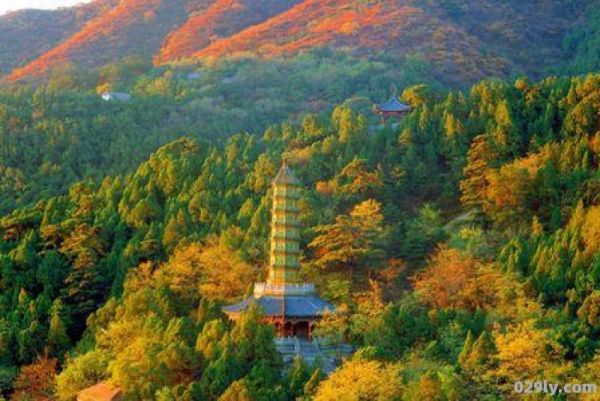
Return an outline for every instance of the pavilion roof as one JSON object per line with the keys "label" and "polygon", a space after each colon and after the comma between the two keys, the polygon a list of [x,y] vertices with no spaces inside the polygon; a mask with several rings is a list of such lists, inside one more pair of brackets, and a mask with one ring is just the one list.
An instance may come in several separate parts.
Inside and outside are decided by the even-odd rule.
{"label": "pavilion roof", "polygon": [[385,112],[407,112],[411,110],[411,107],[401,102],[395,97],[393,97],[387,102],[376,105],[374,106],[378,111]]}

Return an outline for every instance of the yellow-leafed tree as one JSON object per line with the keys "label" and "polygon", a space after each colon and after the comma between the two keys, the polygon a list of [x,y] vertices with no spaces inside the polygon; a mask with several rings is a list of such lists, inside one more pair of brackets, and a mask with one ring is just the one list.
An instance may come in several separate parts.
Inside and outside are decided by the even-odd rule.
{"label": "yellow-leafed tree", "polygon": [[314,398],[314,401],[336,401],[340,400],[349,401],[371,400],[372,401],[390,401],[401,400],[403,389],[398,369],[395,365],[387,365],[380,362],[372,361],[365,361],[360,359],[348,362],[331,375],[328,379],[321,383]]}

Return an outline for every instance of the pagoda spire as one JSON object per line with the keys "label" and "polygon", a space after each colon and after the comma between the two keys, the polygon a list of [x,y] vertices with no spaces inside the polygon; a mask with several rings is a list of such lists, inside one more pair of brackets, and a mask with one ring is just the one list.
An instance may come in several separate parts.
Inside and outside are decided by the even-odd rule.
{"label": "pagoda spire", "polygon": [[284,160],[281,168],[272,183],[273,191],[273,204],[271,224],[270,253],[270,261],[267,285],[276,285],[299,284],[300,253],[299,240],[300,230],[298,202],[300,198],[301,183]]}

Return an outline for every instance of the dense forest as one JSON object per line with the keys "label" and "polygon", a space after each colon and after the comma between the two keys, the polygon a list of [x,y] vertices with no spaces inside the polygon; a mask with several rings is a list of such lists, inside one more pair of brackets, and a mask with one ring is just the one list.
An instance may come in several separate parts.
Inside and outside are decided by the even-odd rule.
{"label": "dense forest", "polygon": [[[5,396],[15,400],[44,399],[73,400],[79,390],[105,379],[121,387],[130,400],[415,400],[506,399],[512,397],[514,380],[543,378],[561,383],[598,383],[600,332],[600,212],[598,160],[600,153],[600,75],[594,74],[572,78],[551,77],[536,83],[523,78],[512,81],[482,81],[466,91],[446,91],[435,85],[408,85],[417,77],[395,76],[397,70],[366,62],[333,72],[347,80],[323,80],[318,89],[306,87],[306,82],[324,73],[314,56],[306,56],[306,68],[294,69],[293,90],[269,98],[282,102],[272,109],[292,118],[284,122],[271,120],[256,102],[248,102],[253,61],[231,76],[228,64],[203,73],[198,80],[179,79],[172,69],[134,79],[132,103],[104,103],[90,94],[94,87],[113,81],[72,81],[78,74],[57,74],[44,87],[12,89],[2,94],[3,207],[6,214],[0,219],[0,387]],[[302,201],[302,272],[337,309],[318,325],[318,334],[332,342],[350,342],[358,351],[330,376],[298,359],[281,376],[282,362],[273,345],[273,329],[260,323],[260,310],[251,309],[234,325],[221,314],[220,306],[244,296],[250,284],[263,276],[267,257],[271,182],[285,156],[305,186]],[[414,111],[399,123],[380,125],[358,97],[385,97],[392,79],[407,79],[402,98]],[[210,97],[210,82],[234,76],[237,83],[221,101],[222,117],[210,121],[190,99]],[[303,113],[293,97],[311,91],[332,91],[312,113]],[[274,89],[285,63],[272,60]],[[236,117],[236,102],[244,102],[248,120]]]}
{"label": "dense forest", "polygon": [[[225,0],[96,0],[80,6],[53,11],[24,11],[0,16],[0,162],[0,398],[21,401],[74,401],[81,390],[103,381],[122,389],[126,400],[197,401],[517,400],[514,383],[519,380],[600,384],[600,73],[600,11],[598,0],[467,1],[463,0]],[[350,345],[354,353],[336,355],[337,370],[320,360],[310,364],[298,357],[288,364],[276,349],[274,328],[264,324],[263,311],[253,306],[234,322],[224,315],[221,307],[244,299],[267,273],[273,179],[285,159],[303,185],[300,204],[301,278],[317,285],[318,295],[336,307],[317,324],[314,335],[328,345]],[[381,120],[372,107],[395,96],[412,108],[403,119]],[[527,400],[600,400],[600,393],[544,395],[535,387]],[[105,101],[100,95],[110,92],[128,93],[130,99]]]}
{"label": "dense forest", "polygon": [[[326,50],[318,50],[291,60],[282,58],[265,61],[255,59],[225,60],[192,68],[181,69],[165,68],[154,70],[142,59],[134,57],[92,72],[72,65],[56,70],[45,84],[34,87],[16,87],[0,90],[0,186],[4,195],[0,200],[0,212],[8,212],[15,206],[33,203],[43,197],[62,193],[75,181],[92,178],[99,182],[104,176],[131,171],[160,146],[182,136],[220,142],[237,132],[261,133],[272,124],[289,119],[296,121],[309,111],[330,111],[343,101],[354,108],[367,111],[373,100],[386,100],[395,85],[407,86],[424,81],[431,82],[434,87],[443,87],[432,77],[429,67],[419,58],[366,60]],[[130,102],[104,102],[98,94],[106,91],[126,91],[134,95]]]}

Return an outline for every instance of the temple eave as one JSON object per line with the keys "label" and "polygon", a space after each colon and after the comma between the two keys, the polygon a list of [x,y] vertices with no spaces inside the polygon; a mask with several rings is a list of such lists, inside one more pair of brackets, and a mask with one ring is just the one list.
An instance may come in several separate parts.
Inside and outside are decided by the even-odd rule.
{"label": "temple eave", "polygon": [[260,307],[265,318],[272,317],[278,317],[286,319],[320,319],[325,313],[333,311],[333,306],[315,295],[282,295],[284,296],[264,294],[266,295],[258,296],[253,295],[236,304],[224,307],[223,312],[229,315],[236,315],[244,312],[251,304],[255,303]]}

